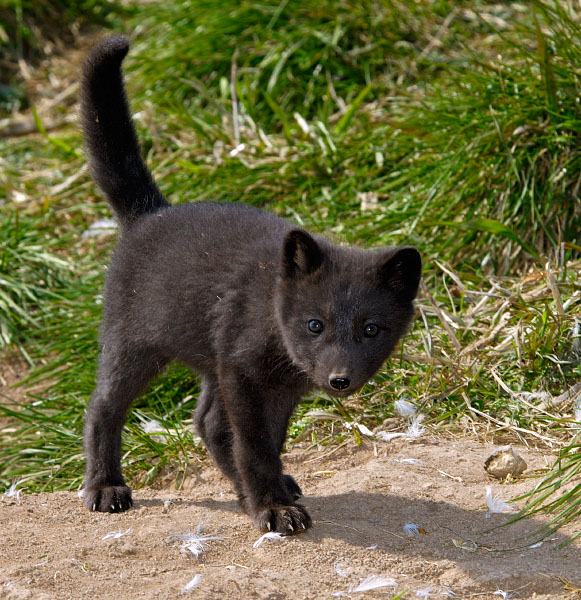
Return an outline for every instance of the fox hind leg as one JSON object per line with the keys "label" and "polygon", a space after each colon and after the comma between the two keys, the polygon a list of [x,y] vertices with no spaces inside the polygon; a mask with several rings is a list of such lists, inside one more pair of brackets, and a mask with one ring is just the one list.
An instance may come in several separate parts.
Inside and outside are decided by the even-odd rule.
{"label": "fox hind leg", "polygon": [[244,505],[244,498],[239,473],[234,460],[232,451],[233,437],[225,407],[217,381],[211,376],[204,376],[202,380],[202,390],[198,399],[194,417],[196,430],[202,438],[207,449],[217,465],[221,470],[232,482],[242,504]]}
{"label": "fox hind leg", "polygon": [[87,412],[84,437],[87,460],[83,501],[89,510],[104,512],[123,512],[133,505],[130,489],[125,483],[121,470],[121,433],[126,420],[127,411],[131,403],[145,388],[151,379],[157,375],[166,362],[151,349],[129,349],[105,345],[100,361],[97,386],[92,396]]}

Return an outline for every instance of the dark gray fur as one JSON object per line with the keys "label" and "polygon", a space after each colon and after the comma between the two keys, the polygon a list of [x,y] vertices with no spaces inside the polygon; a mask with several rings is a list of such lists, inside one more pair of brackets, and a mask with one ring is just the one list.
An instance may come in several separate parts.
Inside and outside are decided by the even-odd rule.
{"label": "dark gray fur", "polygon": [[141,157],[124,90],[121,63],[130,45],[124,37],[112,37],[94,46],[85,63],[82,86],[82,120],[91,173],[109,201],[121,224],[121,237],[107,274],[98,381],[88,409],[85,430],[87,461],[84,501],[90,510],[119,512],[132,506],[131,493],[121,474],[121,432],[130,404],[168,363],[176,359],[201,374],[202,388],[195,415],[196,427],[217,464],[232,482],[242,504],[258,528],[289,534],[309,527],[312,522],[304,507],[296,502],[302,492],[291,476],[283,474],[280,456],[290,416],[300,399],[316,387],[336,396],[348,396],[363,386],[381,366],[406,330],[412,318],[421,269],[420,254],[412,247],[366,250],[335,245],[263,210],[240,204],[205,202],[170,206],[156,186]]}

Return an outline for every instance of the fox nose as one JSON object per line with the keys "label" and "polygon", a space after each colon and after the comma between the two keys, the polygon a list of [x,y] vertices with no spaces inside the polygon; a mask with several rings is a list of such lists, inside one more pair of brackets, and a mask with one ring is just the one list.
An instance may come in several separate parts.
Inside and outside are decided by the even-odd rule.
{"label": "fox nose", "polygon": [[350,385],[350,379],[346,377],[330,377],[330,386],[337,390],[343,390],[347,389]]}

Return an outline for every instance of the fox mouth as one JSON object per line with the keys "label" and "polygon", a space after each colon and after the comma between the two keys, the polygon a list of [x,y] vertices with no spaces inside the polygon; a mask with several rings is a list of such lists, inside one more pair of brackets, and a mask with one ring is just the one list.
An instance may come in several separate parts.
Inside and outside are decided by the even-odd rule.
{"label": "fox mouth", "polygon": [[338,390],[332,388],[328,386],[325,386],[325,391],[329,396],[333,397],[342,398],[347,397],[353,394],[357,391],[356,389]]}
{"label": "fox mouth", "polygon": [[318,387],[328,395],[332,397],[339,398],[344,398],[352,395],[359,391],[362,386],[358,386],[352,385],[344,389],[337,389],[333,387],[327,382],[323,385],[321,385]]}

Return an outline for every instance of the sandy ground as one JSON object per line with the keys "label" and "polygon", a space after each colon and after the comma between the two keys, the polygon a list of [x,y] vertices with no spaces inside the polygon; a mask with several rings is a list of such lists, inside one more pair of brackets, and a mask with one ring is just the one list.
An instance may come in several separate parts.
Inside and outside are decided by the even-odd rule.
{"label": "sandy ground", "polygon": [[[15,599],[161,599],[188,596],[197,598],[324,599],[346,591],[344,597],[392,598],[405,591],[402,597],[555,598],[579,597],[581,584],[581,546],[573,544],[559,550],[558,543],[578,529],[579,523],[552,536],[539,547],[530,547],[536,539],[522,537],[538,528],[542,520],[530,519],[490,532],[484,530],[506,521],[506,515],[486,515],[485,486],[491,484],[495,493],[507,499],[531,487],[534,480],[525,479],[509,486],[491,480],[481,466],[494,447],[476,440],[424,437],[414,441],[398,439],[376,448],[348,446],[306,451],[297,448],[285,456],[286,467],[301,483],[314,524],[310,532],[253,547],[260,535],[239,508],[228,483],[208,459],[182,491],[142,489],[135,492],[136,507],[126,513],[117,515],[88,513],[75,493],[20,494],[19,499],[2,497],[0,504],[0,598]],[[194,531],[205,522],[205,533],[223,539],[210,541],[198,559],[170,539],[171,534]],[[392,578],[398,585],[364,593],[347,593],[372,574]],[[519,449],[531,470],[544,466],[553,459],[540,451]],[[417,523],[421,532],[409,536],[402,528],[408,523]],[[201,577],[198,587],[186,592],[185,587],[198,573]],[[125,533],[120,537],[105,537],[114,532]]]}

